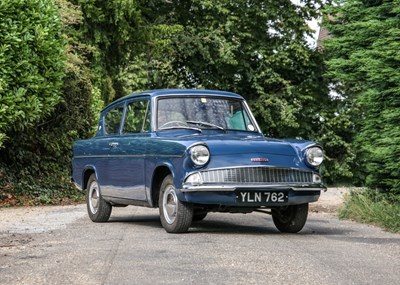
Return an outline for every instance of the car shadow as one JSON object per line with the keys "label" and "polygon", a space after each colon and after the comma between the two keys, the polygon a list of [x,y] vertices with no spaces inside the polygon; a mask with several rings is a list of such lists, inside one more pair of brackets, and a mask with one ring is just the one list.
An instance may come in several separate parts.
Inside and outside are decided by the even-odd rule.
{"label": "car shadow", "polygon": [[269,226],[267,222],[265,225],[260,226],[254,225],[245,225],[237,223],[226,221],[217,221],[212,219],[208,219],[200,222],[193,223],[189,230],[189,233],[196,234],[200,233],[215,234],[235,234],[256,235],[277,234],[281,234],[273,225]]}
{"label": "car shadow", "polygon": [[[186,234],[206,233],[211,234],[258,234],[262,235],[269,234],[279,234],[280,232],[273,227],[273,225],[269,228],[267,223],[265,226],[253,226],[241,225],[233,222],[225,221],[217,221],[210,219],[199,222],[194,222],[191,226]],[[159,216],[152,216],[134,216],[114,217],[109,219],[108,223],[119,223],[137,225],[154,228],[163,228],[160,220]]]}
{"label": "car shadow", "polygon": [[[272,219],[269,217],[259,219],[258,224],[247,225],[243,224],[243,220],[234,221],[222,220],[218,217],[208,216],[205,220],[193,223],[189,229],[187,234],[196,234],[203,233],[214,234],[235,234],[258,235],[294,235],[289,233],[282,233],[277,230],[273,223]],[[348,236],[353,230],[347,227],[343,228],[332,227],[330,223],[323,219],[309,219],[304,228],[300,232],[295,234],[305,236],[311,235],[326,236],[335,236],[336,238],[340,238],[340,236]],[[158,215],[142,215],[138,216],[128,215],[123,216],[115,216],[110,218],[109,223],[119,223],[137,225],[154,228],[158,228],[162,229],[161,221]]]}
{"label": "car shadow", "polygon": [[159,216],[157,215],[147,215],[133,216],[129,215],[131,216],[119,216],[111,217],[108,223],[114,223],[135,224],[139,224],[142,226],[144,226],[156,228],[162,228],[161,222]]}

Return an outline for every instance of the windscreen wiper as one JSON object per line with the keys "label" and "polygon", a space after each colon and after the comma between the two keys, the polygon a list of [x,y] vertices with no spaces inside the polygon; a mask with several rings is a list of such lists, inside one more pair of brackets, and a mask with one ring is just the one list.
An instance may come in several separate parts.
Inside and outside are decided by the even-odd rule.
{"label": "windscreen wiper", "polygon": [[224,131],[226,130],[222,127],[208,122],[198,121],[186,121],[186,123],[191,124],[201,125],[210,127],[219,129],[220,130]]}
{"label": "windscreen wiper", "polygon": [[202,130],[199,128],[184,126],[170,126],[172,127],[161,128],[157,129],[160,131],[167,130],[179,129],[194,130],[200,132],[198,133],[202,133]]}

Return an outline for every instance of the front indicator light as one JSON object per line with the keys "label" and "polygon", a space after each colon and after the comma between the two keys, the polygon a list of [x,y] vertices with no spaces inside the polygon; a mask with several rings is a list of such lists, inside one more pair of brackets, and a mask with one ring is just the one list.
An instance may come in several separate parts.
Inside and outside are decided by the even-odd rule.
{"label": "front indicator light", "polygon": [[202,178],[200,174],[199,173],[195,173],[190,175],[186,178],[185,183],[186,183],[194,185],[198,185],[202,184]]}
{"label": "front indicator light", "polygon": [[321,183],[322,182],[321,177],[317,174],[313,174],[313,183]]}

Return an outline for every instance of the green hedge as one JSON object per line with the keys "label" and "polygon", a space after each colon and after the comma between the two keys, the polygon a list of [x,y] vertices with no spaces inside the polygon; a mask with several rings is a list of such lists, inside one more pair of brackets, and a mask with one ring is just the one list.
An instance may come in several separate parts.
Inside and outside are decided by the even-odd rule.
{"label": "green hedge", "polygon": [[31,126],[40,119],[49,114],[61,99],[60,92],[64,71],[64,42],[61,35],[61,24],[54,1],[50,0],[1,0],[0,5],[0,126],[0,147],[3,146],[5,138],[9,135],[9,131],[20,131]]}

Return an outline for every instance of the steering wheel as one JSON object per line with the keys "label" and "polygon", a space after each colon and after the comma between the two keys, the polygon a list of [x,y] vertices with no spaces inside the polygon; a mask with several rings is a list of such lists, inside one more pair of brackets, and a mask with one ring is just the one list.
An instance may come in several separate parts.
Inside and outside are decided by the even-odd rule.
{"label": "steering wheel", "polygon": [[189,126],[184,122],[180,121],[171,121],[164,123],[161,127],[160,125],[160,129],[167,128],[165,127],[172,126],[180,126],[185,127]]}

